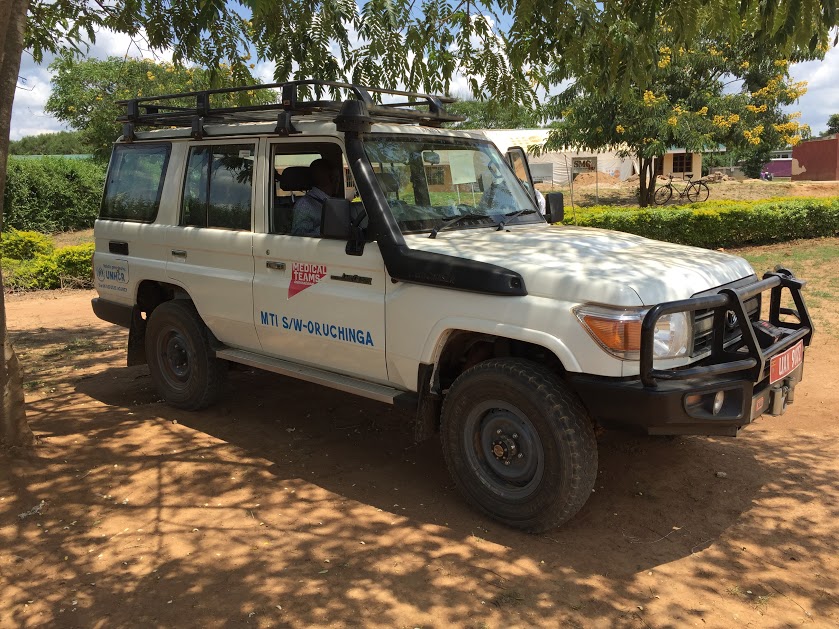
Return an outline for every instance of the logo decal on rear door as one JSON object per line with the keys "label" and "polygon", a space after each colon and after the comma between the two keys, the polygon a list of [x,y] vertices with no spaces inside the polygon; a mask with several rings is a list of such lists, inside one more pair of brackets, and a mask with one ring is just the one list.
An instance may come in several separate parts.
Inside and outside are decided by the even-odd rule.
{"label": "logo decal on rear door", "polygon": [[307,263],[300,263],[294,262],[292,266],[291,280],[289,285],[288,294],[289,299],[307,288],[316,284],[327,275],[327,266]]}

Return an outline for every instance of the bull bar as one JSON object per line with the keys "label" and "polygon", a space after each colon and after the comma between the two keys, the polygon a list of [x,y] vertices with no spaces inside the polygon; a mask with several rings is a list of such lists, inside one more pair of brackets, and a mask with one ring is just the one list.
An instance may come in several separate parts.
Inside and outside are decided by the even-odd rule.
{"label": "bull bar", "polygon": [[[644,387],[655,388],[658,380],[680,380],[695,378],[711,377],[738,372],[746,372],[753,382],[761,381],[772,357],[779,354],[803,339],[805,346],[809,346],[813,331],[812,321],[801,294],[805,281],[797,279],[790,270],[778,267],[774,272],[767,272],[760,281],[738,288],[723,288],[716,294],[663,303],[652,307],[643,320],[641,330],[640,377]],[[713,336],[710,355],[702,360],[702,364],[685,368],[654,369],[654,337],[656,324],[662,316],[682,312],[693,312],[707,309],[714,309]],[[762,347],[744,305],[744,301],[771,289],[768,322],[783,331],[781,338],[767,347]],[[731,348],[726,348],[724,339],[725,321],[727,312],[734,312],[741,332],[741,340]],[[781,307],[783,289],[789,290],[795,309]],[[798,321],[781,321],[781,315],[794,316]]]}

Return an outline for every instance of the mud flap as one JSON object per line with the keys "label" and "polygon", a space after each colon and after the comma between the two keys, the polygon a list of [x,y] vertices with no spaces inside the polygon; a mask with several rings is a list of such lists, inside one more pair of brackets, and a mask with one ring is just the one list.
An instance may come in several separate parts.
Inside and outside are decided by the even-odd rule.
{"label": "mud flap", "polygon": [[426,364],[420,364],[418,371],[418,393],[417,412],[413,427],[413,436],[416,443],[425,441],[433,437],[439,428],[442,404],[441,397],[431,391],[434,365]]}
{"label": "mud flap", "polygon": [[132,366],[146,364],[147,362],[145,346],[146,319],[142,318],[142,313],[139,307],[135,305],[132,310],[131,322],[129,330],[129,335],[127,357],[127,366]]}

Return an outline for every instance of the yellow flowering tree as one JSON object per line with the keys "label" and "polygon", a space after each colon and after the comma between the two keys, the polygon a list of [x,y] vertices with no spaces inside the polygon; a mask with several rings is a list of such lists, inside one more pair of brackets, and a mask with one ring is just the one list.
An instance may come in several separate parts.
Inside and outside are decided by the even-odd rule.
{"label": "yellow flowering tree", "polygon": [[[156,60],[111,57],[105,60],[91,58],[82,60],[69,52],[58,57],[49,67],[54,71],[51,93],[44,109],[80,133],[81,139],[92,147],[95,155],[101,159],[107,159],[113,143],[121,134],[121,127],[115,120],[122,110],[116,103],[126,99],[187,92],[218,87],[234,87],[237,81],[231,68],[223,63],[212,72],[198,67],[184,67]],[[242,94],[238,97],[253,99],[255,95]]]}
{"label": "yellow flowering tree", "polygon": [[[656,184],[655,161],[671,148],[682,148],[690,152],[715,151],[722,144],[745,164],[748,173],[755,177],[773,149],[796,144],[807,131],[798,121],[796,114],[786,115],[781,108],[796,101],[806,90],[806,84],[792,82],[788,75],[788,59],[773,59],[765,49],[742,43],[747,39],[731,42],[717,35],[701,39],[696,46],[678,46],[672,28],[660,23],[658,54],[646,75],[634,81],[629,93],[618,90],[605,94],[587,78],[576,81],[552,99],[546,110],[557,121],[546,148],[557,149],[566,147],[613,151],[637,158],[640,177],[639,199],[642,206],[650,205]],[[820,56],[823,51],[797,51],[795,59]]]}

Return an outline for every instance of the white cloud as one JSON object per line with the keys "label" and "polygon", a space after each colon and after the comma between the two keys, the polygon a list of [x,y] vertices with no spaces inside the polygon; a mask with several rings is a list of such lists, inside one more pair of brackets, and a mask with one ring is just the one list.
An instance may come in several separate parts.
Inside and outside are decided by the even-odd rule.
{"label": "white cloud", "polygon": [[810,125],[815,136],[825,130],[828,118],[831,114],[839,113],[839,48],[832,48],[826,54],[822,61],[811,61],[793,65],[791,69],[791,74],[795,81],[808,81],[808,92],[794,105],[786,109],[789,111],[801,111],[802,115],[801,121]]}
{"label": "white cloud", "polygon": [[[53,73],[47,68],[55,57],[46,55],[42,64],[37,64],[28,52],[24,52],[21,61],[21,65],[12,113],[10,139],[16,140],[26,136],[59,131],[68,128],[43,110],[50,93],[50,80]],[[172,50],[156,51],[149,50],[142,39],[132,40],[129,36],[104,30],[97,34],[96,43],[90,46],[86,52],[88,57],[104,59],[110,56],[144,58],[154,58],[159,61],[172,61]]]}
{"label": "white cloud", "polygon": [[[28,53],[23,54],[20,73],[21,80],[16,91],[12,114],[11,139],[19,139],[27,135],[58,131],[67,127],[44,111],[44,106],[49,95],[51,74],[47,67],[53,58],[46,58],[41,65],[36,64]],[[802,122],[810,125],[815,135],[825,129],[828,117],[834,113],[839,113],[839,48],[833,48],[827,52],[824,60],[802,63],[792,66],[791,73],[795,81],[807,80],[808,92],[788,111],[802,111]],[[141,39],[133,42],[129,36],[108,31],[101,31],[97,36],[97,41],[87,52],[88,56],[103,59],[109,56],[154,57],[161,61],[171,61],[172,55],[171,50],[151,52]],[[254,73],[262,82],[273,82],[274,63],[270,62],[259,62]],[[453,77],[451,93],[469,93],[468,84],[463,76],[459,75]],[[357,40],[357,34],[353,30],[352,35]]]}

